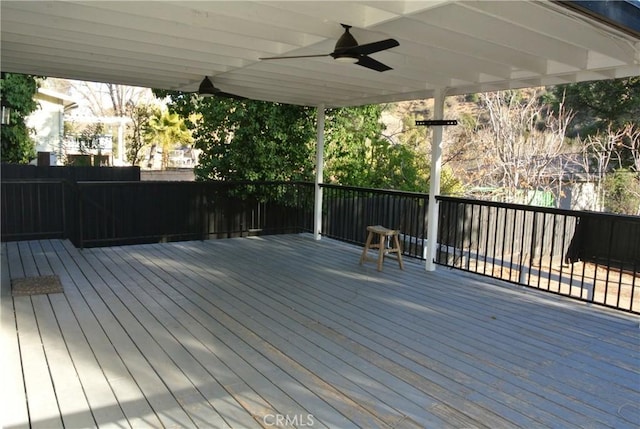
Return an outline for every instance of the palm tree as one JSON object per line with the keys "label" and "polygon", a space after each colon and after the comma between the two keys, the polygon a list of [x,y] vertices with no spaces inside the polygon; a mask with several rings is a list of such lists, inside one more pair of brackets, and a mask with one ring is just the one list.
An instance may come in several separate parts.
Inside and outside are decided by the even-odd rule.
{"label": "palm tree", "polygon": [[150,135],[162,148],[162,168],[165,169],[168,162],[168,152],[178,144],[192,143],[192,137],[183,120],[178,114],[165,111],[155,113],[149,120],[148,131]]}

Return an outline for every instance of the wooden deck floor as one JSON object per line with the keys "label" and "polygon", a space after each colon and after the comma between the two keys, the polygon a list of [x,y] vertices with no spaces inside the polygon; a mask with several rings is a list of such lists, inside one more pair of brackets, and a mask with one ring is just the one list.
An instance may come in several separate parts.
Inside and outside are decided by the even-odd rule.
{"label": "wooden deck floor", "polygon": [[[79,250],[63,240],[2,243],[2,419],[5,427],[190,427],[435,428],[588,427],[635,428],[640,424],[640,337],[637,318],[442,268],[430,274],[420,264],[407,261],[404,272],[391,259],[380,274],[373,263],[358,264],[361,249],[326,239],[316,242],[308,234],[176,243]],[[65,293],[10,297],[10,278],[55,274],[63,281]]]}

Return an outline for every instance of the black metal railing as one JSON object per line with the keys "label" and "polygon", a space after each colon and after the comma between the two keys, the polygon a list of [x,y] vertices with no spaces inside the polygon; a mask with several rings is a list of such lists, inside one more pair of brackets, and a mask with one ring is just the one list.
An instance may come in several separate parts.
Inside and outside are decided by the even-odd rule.
{"label": "black metal railing", "polygon": [[[640,217],[563,210],[440,196],[436,198],[440,207],[435,263],[475,273],[605,306],[640,314]],[[404,256],[426,259],[428,194],[327,185],[323,185],[323,235],[362,246],[366,237],[366,226],[377,224],[401,230],[401,238]]]}
{"label": "black metal railing", "polygon": [[640,313],[640,217],[622,216],[600,213],[572,211],[438,196],[440,206],[437,263],[597,304],[633,312]]}
{"label": "black metal railing", "polygon": [[425,247],[428,201],[428,195],[420,193],[352,187],[323,184],[323,217],[322,232],[324,236],[355,244],[364,244],[366,237],[366,226],[371,225],[380,225],[402,231],[400,237],[404,255],[419,258],[424,258],[423,251]]}
{"label": "black metal railing", "polygon": [[[42,180],[18,181],[2,181],[2,241],[45,238],[68,238],[78,247],[113,245],[313,231],[314,184],[305,182],[77,182]],[[640,217],[571,211],[440,196],[436,263],[585,301],[634,313],[640,313]],[[428,194],[340,186],[324,184],[322,214],[324,236],[360,245],[364,244],[367,226],[378,224],[400,230],[404,256],[425,259]]]}

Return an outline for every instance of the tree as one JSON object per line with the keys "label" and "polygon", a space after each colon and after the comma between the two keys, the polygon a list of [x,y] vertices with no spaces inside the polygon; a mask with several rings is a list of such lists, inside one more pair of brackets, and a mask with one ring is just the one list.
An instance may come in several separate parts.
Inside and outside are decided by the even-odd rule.
{"label": "tree", "polygon": [[183,119],[176,113],[172,113],[165,110],[161,111],[156,111],[154,115],[150,117],[145,134],[149,136],[157,142],[162,149],[162,169],[167,168],[169,152],[178,143],[190,143],[192,140],[191,134],[187,128]]}
{"label": "tree", "polygon": [[149,135],[150,133],[150,127],[149,123],[152,116],[157,115],[152,106],[145,104],[134,105],[133,103],[128,103],[126,107],[126,114],[130,121],[127,125],[127,135],[125,139],[126,153],[128,161],[134,166],[139,164],[142,160],[142,149],[150,143]]}
{"label": "tree", "polygon": [[144,97],[150,89],[116,84],[69,80],[55,79],[55,86],[63,90],[67,93],[76,93],[86,101],[86,105],[92,115],[99,117],[104,116],[127,116],[127,105],[131,103],[137,105]]}
{"label": "tree", "polygon": [[[185,121],[192,130],[196,148],[203,151],[195,170],[198,179],[237,180],[312,180],[314,172],[315,109],[304,107],[250,100],[235,100],[216,98],[203,99],[191,94],[154,90],[158,97],[170,97],[169,108],[186,118],[197,113]],[[384,126],[381,121],[381,113],[386,106],[371,105],[358,107],[327,109],[325,120],[325,181],[344,185],[420,191],[427,190],[428,160],[417,153],[413,147],[394,143],[384,137]]]}
{"label": "tree", "polygon": [[[556,110],[560,100],[564,97],[566,108],[575,112],[575,117],[568,132],[569,136],[578,136],[585,140],[590,136],[601,135],[622,130],[629,125],[640,129],[640,76],[626,78],[584,82],[553,87],[551,101]],[[623,168],[631,168],[633,163],[633,153],[623,150],[620,154]]]}
{"label": "tree", "polygon": [[315,111],[305,107],[251,100],[239,100],[214,97],[202,98],[193,94],[153,90],[158,97],[169,97],[168,107],[171,111],[179,113],[193,133],[195,148],[202,150],[195,172],[198,180],[310,180],[313,176],[313,162],[311,145],[315,131],[314,124]]}
{"label": "tree", "polygon": [[379,161],[374,153],[375,149],[380,147],[380,137],[383,127],[380,121],[381,106],[372,105],[359,107],[330,109],[326,110],[325,131],[325,175],[327,181],[351,186],[371,186],[376,180],[374,176],[374,164]]}
{"label": "tree", "polygon": [[[579,83],[554,87],[552,102],[557,105],[557,100],[561,95],[565,97],[567,107],[573,109],[576,113],[570,134],[579,137],[586,170],[596,178],[600,193],[600,197],[606,209],[612,211],[633,214],[637,214],[637,199],[634,195],[638,187],[633,185],[640,179],[640,170],[638,166],[638,138],[640,127],[640,76],[625,78]],[[630,177],[626,183],[621,177]]]}
{"label": "tree", "polygon": [[559,104],[558,113],[554,115],[541,102],[536,91],[529,94],[519,91],[502,91],[493,93],[482,94],[481,98],[487,113],[486,122],[478,124],[477,140],[480,150],[474,152],[475,164],[475,182],[477,186],[493,187],[502,190],[505,201],[514,202],[521,201],[523,194],[528,196],[528,204],[536,194],[529,191],[544,191],[553,189],[555,185],[554,181],[561,179],[554,172],[554,164],[564,149],[566,130],[573,114],[567,111],[563,104]]}
{"label": "tree", "polygon": [[[71,96],[80,103],[79,116],[87,116],[87,112],[99,120],[104,117],[126,117],[134,121],[142,118],[131,107],[151,103],[151,90],[147,88],[136,87],[109,83],[89,82],[55,78],[48,78],[46,87]],[[141,134],[134,134],[137,125],[129,123],[125,131],[124,142],[118,142],[113,148],[119,150],[120,143],[124,143],[126,156],[131,160],[133,155],[134,166],[139,160],[141,146]],[[106,125],[105,131],[110,131],[119,139],[120,135],[116,128],[116,124]],[[81,122],[73,126],[73,133],[80,133],[88,124]]]}
{"label": "tree", "polygon": [[[606,130],[579,140],[581,160],[580,165],[588,179],[596,184],[598,199],[607,211],[626,214],[636,215],[640,214],[640,128],[628,123],[623,129],[615,129],[611,125]],[[632,159],[632,163],[626,162],[627,156]]]}
{"label": "tree", "polygon": [[[411,109],[411,112],[402,112],[403,131],[398,136],[402,150],[408,152],[407,163],[403,169],[403,176],[407,183],[402,189],[419,192],[426,192],[429,188],[429,183],[431,176],[430,166],[432,134],[431,128],[415,125],[415,121],[431,115],[432,106],[426,109],[423,104],[423,109]],[[443,148],[442,165],[440,181],[440,193],[444,195],[461,195],[465,187],[452,167],[457,159],[461,157],[469,141],[466,134],[467,127],[462,127],[457,131],[444,130],[442,144]]]}
{"label": "tree", "polygon": [[585,82],[554,86],[550,94],[550,101],[555,107],[556,111],[562,99],[566,108],[576,113],[571,125],[570,136],[580,135],[584,137],[604,132],[609,128],[622,128],[629,123],[640,126],[640,76],[625,78]]}
{"label": "tree", "polygon": [[2,94],[2,105],[10,109],[9,124],[3,124],[1,128],[1,144],[0,161],[10,163],[28,163],[35,158],[35,147],[24,119],[31,113],[36,110],[38,105],[34,98],[38,88],[39,84],[36,76],[8,73],[3,72],[0,81],[0,90]]}
{"label": "tree", "polygon": [[402,143],[396,143],[384,135],[385,127],[381,120],[382,113],[387,106],[381,105],[370,105],[357,107],[335,109],[327,111],[326,158],[325,176],[331,181],[345,185],[412,191],[425,191],[428,187],[429,168],[427,156],[420,150],[421,145],[414,140],[412,133],[401,133]]}
{"label": "tree", "polygon": [[618,168],[606,176],[603,186],[605,195],[605,210],[616,213],[640,216],[640,177],[637,172],[624,168]]}
{"label": "tree", "polygon": [[84,154],[88,153],[88,150],[95,149],[100,150],[100,136],[104,134],[105,130],[105,127],[103,123],[94,123],[90,124],[83,128],[78,137],[78,140],[80,144],[80,151]]}
{"label": "tree", "polygon": [[200,164],[196,171],[203,177],[227,180],[308,180],[313,177],[313,167],[310,144],[313,138],[313,112],[305,107],[251,100],[242,101],[205,99],[203,105],[201,126],[197,133],[201,139],[198,148],[204,151],[200,159]]}

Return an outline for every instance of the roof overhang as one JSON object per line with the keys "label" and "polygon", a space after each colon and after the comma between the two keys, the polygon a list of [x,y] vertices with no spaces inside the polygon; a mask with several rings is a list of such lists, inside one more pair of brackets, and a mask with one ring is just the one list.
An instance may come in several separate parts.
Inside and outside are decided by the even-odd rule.
{"label": "roof overhang", "polygon": [[[640,75],[640,41],[636,35],[596,14],[586,14],[561,2],[535,1],[297,1],[76,1],[1,1],[1,61],[2,71],[175,90],[195,91],[205,75],[211,76],[215,85],[223,91],[255,99],[302,105],[342,106],[428,98],[444,87],[449,95],[607,79]],[[343,31],[339,23],[353,24],[352,33],[360,44],[394,37],[401,45],[371,56],[394,69],[381,73],[355,65],[336,62],[331,57],[261,61],[259,57],[330,53]],[[640,13],[634,2],[606,2],[632,4],[631,13]]]}
{"label": "roof overhang", "polygon": [[43,100],[48,102],[62,106],[65,110],[68,109],[76,108],[77,104],[75,100],[71,97],[65,94],[60,93],[49,89],[43,88],[38,88],[35,98],[39,100]]}

